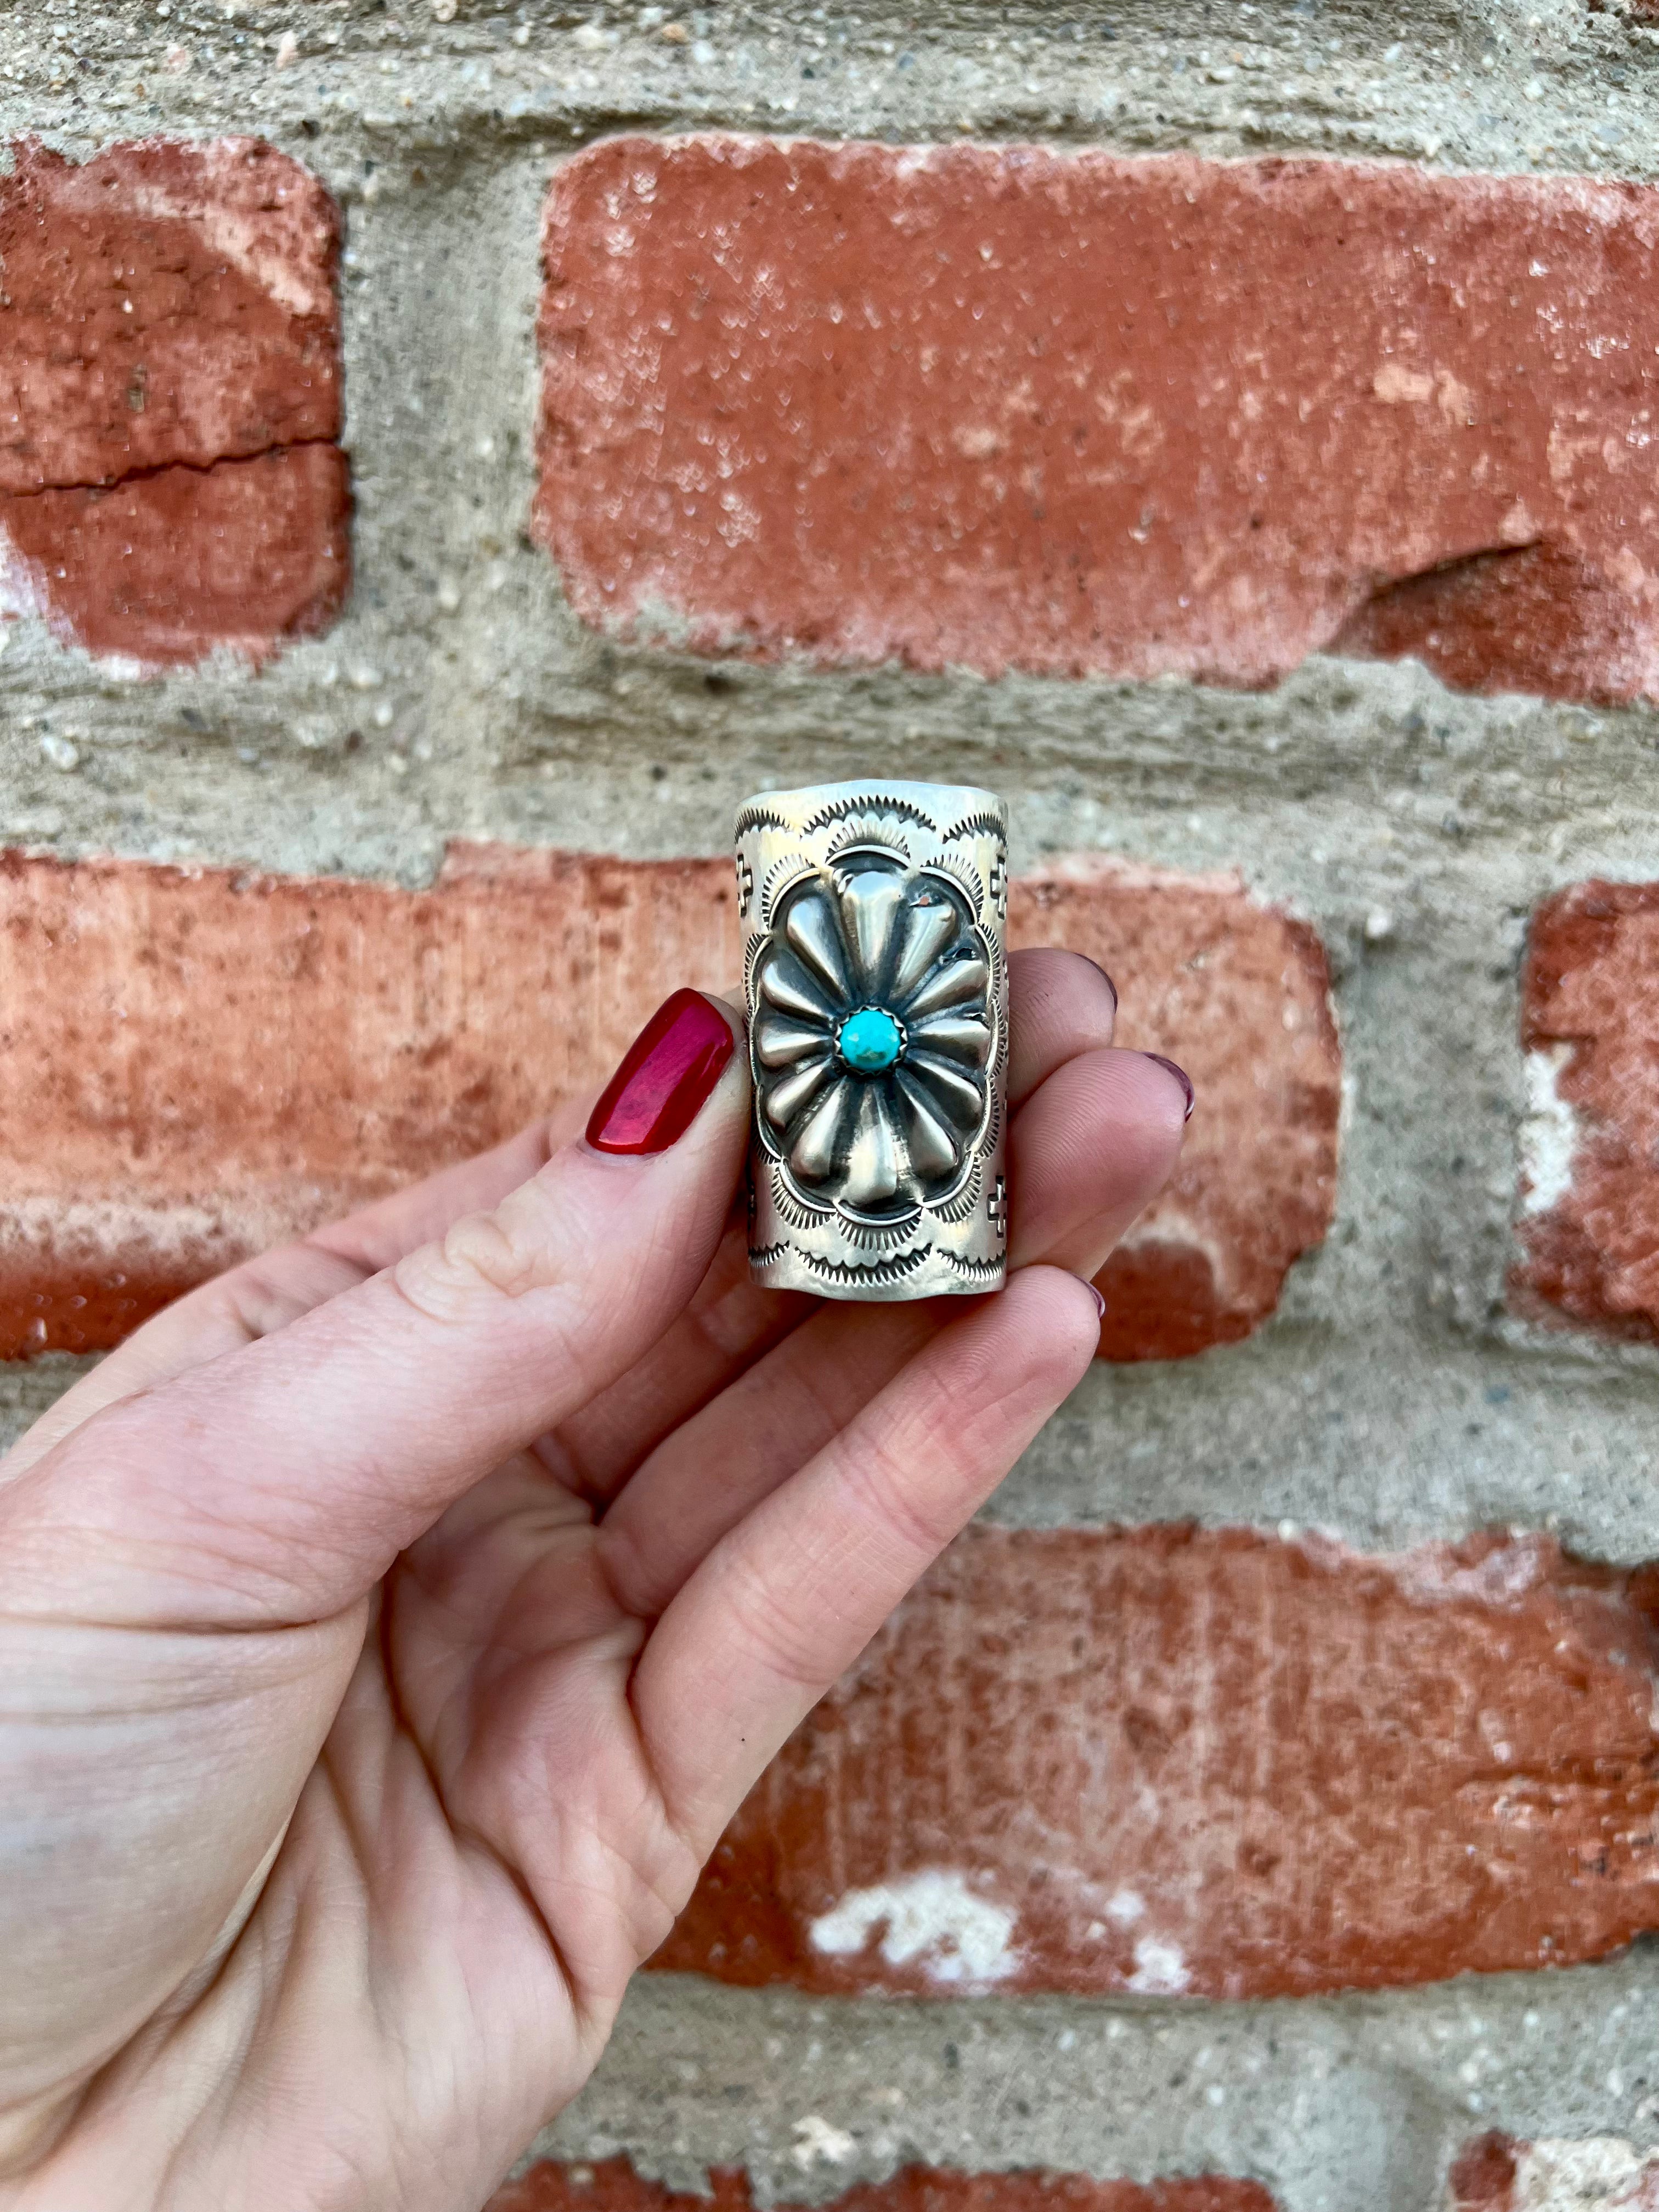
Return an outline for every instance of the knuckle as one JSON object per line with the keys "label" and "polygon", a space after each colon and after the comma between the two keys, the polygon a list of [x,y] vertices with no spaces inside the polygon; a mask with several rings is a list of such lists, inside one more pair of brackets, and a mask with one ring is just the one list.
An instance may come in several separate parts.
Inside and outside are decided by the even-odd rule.
{"label": "knuckle", "polygon": [[[748,1568],[733,1579],[732,1611],[753,1657],[768,1674],[791,1688],[819,1692],[825,1686],[816,1656],[823,1622],[794,1604],[783,1604],[762,1575]],[[825,1611],[834,1610],[835,1593],[826,1588],[821,1600]]]}
{"label": "knuckle", "polygon": [[854,1494],[862,1498],[868,1517],[909,1553],[930,1559],[938,1554],[957,1533],[959,1516],[929,1507],[918,1492],[917,1467],[927,1463],[916,1454],[877,1448],[853,1470],[849,1480]]}
{"label": "knuckle", "polygon": [[210,1287],[217,1291],[230,1322],[252,1342],[273,1334],[366,1279],[369,1270],[307,1239],[233,1271]]}
{"label": "knuckle", "polygon": [[428,1319],[442,1322],[471,1317],[482,1302],[514,1301],[561,1279],[556,1247],[530,1208],[510,1201],[493,1212],[468,1216],[453,1224],[441,1238],[404,1257],[392,1272],[398,1292]]}

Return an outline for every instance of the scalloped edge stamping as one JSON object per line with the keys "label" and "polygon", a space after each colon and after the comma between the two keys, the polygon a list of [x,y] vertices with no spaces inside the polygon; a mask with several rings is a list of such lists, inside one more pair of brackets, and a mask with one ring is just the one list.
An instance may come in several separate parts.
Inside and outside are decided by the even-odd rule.
{"label": "scalloped edge stamping", "polygon": [[954,1226],[971,1218],[976,1211],[983,1188],[983,1165],[981,1158],[975,1155],[971,1163],[968,1177],[954,1196],[942,1203],[931,1206],[928,1209],[939,1220]]}
{"label": "scalloped edge stamping", "polygon": [[797,1255],[808,1270],[823,1279],[842,1285],[884,1283],[901,1280],[917,1271],[934,1248],[924,1244],[907,1253],[866,1265],[829,1260],[803,1250]]}

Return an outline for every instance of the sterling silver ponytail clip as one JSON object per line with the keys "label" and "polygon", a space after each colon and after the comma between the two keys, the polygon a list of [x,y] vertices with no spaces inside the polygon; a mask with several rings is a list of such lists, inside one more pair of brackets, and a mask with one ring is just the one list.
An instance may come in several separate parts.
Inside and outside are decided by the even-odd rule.
{"label": "sterling silver ponytail clip", "polygon": [[998,1290],[1004,1281],[1008,1194],[1003,1170],[1007,1054],[1007,817],[1001,800],[981,788],[861,780],[757,795],[738,811],[736,858],[754,1102],[750,1157],[750,1269],[757,1283],[841,1299],[890,1301]]}

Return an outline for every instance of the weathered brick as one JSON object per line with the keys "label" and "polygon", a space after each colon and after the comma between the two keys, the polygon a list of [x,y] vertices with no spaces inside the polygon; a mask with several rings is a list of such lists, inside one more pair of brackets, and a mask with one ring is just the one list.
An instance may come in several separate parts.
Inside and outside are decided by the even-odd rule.
{"label": "weathered brick", "polygon": [[975,1527],[960,1540],[791,1741],[735,1818],[681,1922],[653,1963],[750,1985],[788,1981],[816,1992],[1030,1990],[1264,1996],[1404,1984],[1595,1958],[1659,1925],[1659,1750],[1650,1580],[1571,1562],[1549,1540],[1490,1539],[1370,1559],[1326,1542],[1176,1528],[1029,1531]]}
{"label": "weathered brick", "polygon": [[547,203],[539,528],[583,617],[627,634],[664,628],[700,649],[867,662],[1267,683],[1316,649],[1419,656],[1455,684],[1608,698],[1659,695],[1659,515],[1645,490],[1659,380],[1659,301],[1650,281],[1659,194],[1571,178],[1462,176],[1304,160],[1224,162],[1000,147],[903,148],[711,137],[606,141],[562,166]]}
{"label": "weathered brick", "polygon": [[226,646],[257,662],[268,657],[276,640],[317,632],[337,613],[349,577],[349,471],[344,454],[334,445],[312,442],[198,470],[180,467],[102,489],[54,489],[0,503],[0,529],[9,541],[10,565],[0,546],[0,592],[14,611],[41,613],[93,653],[123,657],[155,666],[194,661],[211,645]]}
{"label": "weathered brick", "polygon": [[730,867],[712,862],[655,864],[459,848],[434,890],[415,893],[354,880],[278,878],[106,861],[0,860],[0,1353],[102,1348],[191,1283],[252,1251],[496,1140],[609,1071],[670,981],[723,989],[738,968]]}
{"label": "weathered brick", "polygon": [[1116,980],[1121,994],[1118,1042],[1173,1055],[1193,1077],[1199,1103],[1171,1182],[1137,1222],[1097,1279],[1108,1304],[1102,1326],[1102,1355],[1118,1360],[1178,1358],[1249,1334],[1276,1306],[1289,1265],[1327,1233],[1335,1201],[1342,1057],[1330,1006],[1328,966],[1316,933],[1279,909],[1250,901],[1236,877],[1194,877],[1079,859],[1017,881],[1011,890],[1010,943],[1058,945],[1094,957]]}
{"label": "weathered brick", "polygon": [[1609,2137],[1522,2142],[1493,2131],[1469,2142],[1454,2162],[1448,2181],[1448,2212],[1659,2212],[1659,2158],[1637,2152],[1629,2142]]}
{"label": "weathered brick", "polygon": [[1659,884],[1577,883],[1546,902],[1533,915],[1522,984],[1522,1041],[1526,1053],[1530,1112],[1523,1127],[1518,1260],[1511,1276],[1511,1303],[1528,1317],[1584,1325],[1618,1337],[1659,1340],[1659,1087],[1653,1079],[1659,1053]]}
{"label": "weathered brick", "polygon": [[349,476],[338,445],[343,400],[335,274],[340,228],[332,200],[303,167],[255,140],[227,139],[196,145],[156,141],[117,146],[79,167],[27,141],[0,186],[0,613],[37,613],[90,650],[158,666],[193,660],[221,643],[260,660],[283,638],[321,628],[342,603],[349,582]]}
{"label": "weathered brick", "polygon": [[[1164,2179],[1145,2185],[1122,2180],[1098,2180],[1083,2174],[1032,2172],[968,2172],[912,2166],[883,2183],[856,2185],[833,2200],[824,2212],[1273,2212],[1273,2198],[1255,2182],[1214,2176]],[[747,2174],[740,2169],[715,2167],[708,2172],[708,2195],[674,2191],[637,2175],[627,2158],[617,2158],[587,2166],[543,2161],[496,2192],[486,2212],[753,2212],[753,2197]],[[799,2212],[799,2208],[780,2204],[777,2212]]]}
{"label": "weathered brick", "polygon": [[[416,893],[343,879],[287,880],[118,862],[0,858],[0,1356],[105,1347],[188,1285],[260,1246],[501,1137],[534,1114],[600,1082],[670,984],[726,988],[739,966],[728,866],[723,862],[644,863],[456,847],[434,890]],[[1325,1231],[1333,1200],[1340,1064],[1320,947],[1304,925],[1251,901],[1232,878],[1193,878],[1077,862],[1012,885],[1011,940],[1061,943],[1098,957],[1121,981],[1124,1041],[1167,1052],[1191,1070],[1202,1100],[1177,1176],[1103,1272],[1105,1352],[1119,1358],[1176,1356],[1244,1334],[1273,1308],[1287,1266]]]}

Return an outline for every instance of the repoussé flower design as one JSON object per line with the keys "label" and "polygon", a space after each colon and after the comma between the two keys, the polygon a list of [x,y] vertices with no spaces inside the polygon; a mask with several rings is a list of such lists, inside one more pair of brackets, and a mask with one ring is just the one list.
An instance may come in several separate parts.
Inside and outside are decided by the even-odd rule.
{"label": "repouss\u00e9 flower design", "polygon": [[867,1218],[894,1218],[950,1190],[985,1120],[994,1035],[990,1013],[992,972],[965,899],[935,874],[913,872],[899,860],[867,854],[839,864],[786,894],[758,967],[751,1057],[766,1141],[804,1194],[834,1181],[843,1206]]}

